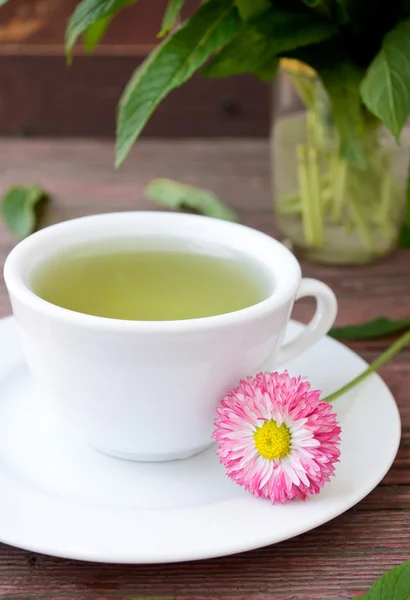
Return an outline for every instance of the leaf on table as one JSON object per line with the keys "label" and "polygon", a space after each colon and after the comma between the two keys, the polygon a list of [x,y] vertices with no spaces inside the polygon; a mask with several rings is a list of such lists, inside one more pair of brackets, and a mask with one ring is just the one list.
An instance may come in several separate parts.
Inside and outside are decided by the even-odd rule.
{"label": "leaf on table", "polygon": [[390,130],[397,139],[410,113],[410,18],[401,22],[384,37],[381,49],[371,63],[361,85],[361,94],[363,101],[371,112],[377,116]]}
{"label": "leaf on table", "polygon": [[[332,36],[335,32],[335,25],[327,19],[312,11],[307,10],[285,10],[273,7],[269,12],[262,15],[253,21],[251,25],[244,26],[238,34],[230,43],[223,47],[204,69],[201,74],[207,77],[224,77],[238,74],[266,72],[266,67],[273,65],[272,72],[274,76],[278,54],[303,46],[319,42]],[[262,78],[266,79],[266,75]]]}
{"label": "leaf on table", "polygon": [[83,35],[83,42],[85,50],[89,53],[93,52],[105,35],[109,26],[115,15],[110,15],[98,20],[87,28]]}
{"label": "leaf on table", "polygon": [[403,225],[399,234],[398,243],[399,248],[410,248],[410,164],[409,162],[407,178],[406,198],[406,202],[404,220]]}
{"label": "leaf on table", "polygon": [[16,186],[7,190],[2,199],[1,206],[2,217],[8,229],[18,237],[23,238],[31,234],[36,228],[38,215],[36,211],[40,202],[48,198],[47,194],[39,185],[34,185],[28,187]]}
{"label": "leaf on table", "polygon": [[209,0],[200,7],[192,17],[184,22],[153,50],[149,56],[134,73],[125,90],[120,101],[117,120],[116,166],[121,164],[149,118],[162,100],[173,90],[189,79],[193,74],[212,54],[229,41],[237,32],[241,22],[233,0]]}
{"label": "leaf on table", "polygon": [[215,194],[208,190],[199,188],[167,179],[154,179],[145,189],[145,193],[148,198],[161,205],[172,210],[185,209],[191,210],[206,216],[237,222],[239,219],[237,213],[232,209],[226,206]]}
{"label": "leaf on table", "polygon": [[109,17],[114,17],[121,9],[134,3],[139,0],[82,0],[76,7],[73,13],[69,19],[65,34],[65,43],[67,60],[70,64],[72,56],[72,49],[79,36],[83,34],[95,23]]}
{"label": "leaf on table", "polygon": [[334,338],[340,340],[367,340],[376,339],[396,333],[404,330],[410,328],[410,318],[398,320],[392,320],[385,317],[380,317],[370,321],[358,324],[335,328],[330,331],[329,335]]}
{"label": "leaf on table", "polygon": [[242,20],[247,21],[256,17],[270,9],[272,5],[270,0],[235,0],[235,3],[238,9],[240,16]]}
{"label": "leaf on table", "polygon": [[410,600],[410,559],[400,565],[388,571],[378,580],[375,583],[369,591],[369,592],[360,598],[352,599],[355,600]]}
{"label": "leaf on table", "polygon": [[169,0],[167,6],[162,22],[160,34],[159,32],[158,36],[159,38],[164,37],[175,23],[181,11],[184,4],[185,0]]}

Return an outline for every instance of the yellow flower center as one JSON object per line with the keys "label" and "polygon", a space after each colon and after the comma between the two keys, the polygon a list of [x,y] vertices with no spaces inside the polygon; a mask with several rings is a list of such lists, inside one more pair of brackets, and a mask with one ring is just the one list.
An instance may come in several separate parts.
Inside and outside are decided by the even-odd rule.
{"label": "yellow flower center", "polygon": [[288,428],[283,423],[279,428],[274,420],[263,423],[262,427],[258,428],[254,435],[255,445],[259,453],[265,458],[271,460],[284,458],[289,452],[290,448],[291,436]]}

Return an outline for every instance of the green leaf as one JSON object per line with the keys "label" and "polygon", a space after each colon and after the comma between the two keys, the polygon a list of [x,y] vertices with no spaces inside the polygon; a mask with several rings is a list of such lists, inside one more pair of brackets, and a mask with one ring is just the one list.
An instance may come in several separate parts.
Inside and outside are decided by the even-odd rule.
{"label": "green leaf", "polygon": [[410,0],[402,0],[401,5],[401,11],[400,16],[405,17],[410,15]]}
{"label": "green leaf", "polygon": [[334,328],[329,332],[329,335],[334,338],[340,340],[367,340],[376,339],[396,333],[406,329],[410,328],[410,317],[407,319],[395,320],[391,320],[385,317],[380,317],[373,320],[359,324],[342,327]]}
{"label": "green leaf", "polygon": [[263,15],[254,21],[252,26],[245,26],[238,35],[217,54],[205,68],[202,73],[205,77],[224,77],[248,72],[256,73],[267,66],[274,65],[278,54],[293,50],[298,47],[312,44],[328,38],[335,33],[335,27],[333,23],[308,9],[300,11],[273,8],[270,12]]}
{"label": "green leaf", "polygon": [[160,33],[158,35],[159,38],[164,37],[175,23],[184,4],[185,0],[169,0],[163,19]]}
{"label": "green leaf", "polygon": [[193,74],[210,56],[234,36],[240,25],[239,16],[232,0],[209,0],[188,20],[183,23],[160,44],[134,73],[126,88],[120,101],[117,122],[116,167],[121,164],[149,118],[162,100],[166,97],[168,93],[188,80]]}
{"label": "green leaf", "polygon": [[332,109],[332,117],[340,136],[340,154],[351,164],[363,169],[367,167],[366,153],[364,143],[362,113],[360,91],[361,74],[356,65],[349,61],[343,61],[331,68],[319,70],[319,74],[330,98]]}
{"label": "green leaf", "polygon": [[240,16],[242,20],[247,21],[256,17],[263,13],[271,8],[271,4],[270,0],[235,0],[235,3],[238,9]]}
{"label": "green leaf", "polygon": [[400,23],[383,38],[382,47],[370,65],[361,86],[361,92],[362,98],[368,109],[384,122],[397,139],[410,113],[410,18]]}
{"label": "green leaf", "polygon": [[96,48],[103,38],[110,24],[114,17],[114,15],[110,15],[106,17],[97,21],[91,25],[86,30],[83,35],[83,40],[84,46],[87,52],[91,53]]}
{"label": "green leaf", "polygon": [[247,28],[239,34],[216,55],[202,71],[201,75],[205,77],[224,77],[247,73],[254,73],[264,67],[270,62],[276,64],[277,60],[275,51],[270,48],[271,44],[267,38],[256,31],[256,29]]}
{"label": "green leaf", "polygon": [[47,194],[39,185],[34,185],[29,187],[15,186],[6,191],[2,199],[1,208],[3,219],[7,227],[12,233],[21,238],[25,237],[32,233],[36,228],[37,220],[36,207],[40,201],[47,199]]}
{"label": "green leaf", "polygon": [[275,58],[274,59],[255,67],[253,70],[253,74],[263,81],[266,82],[272,82],[276,75],[279,69],[279,59]]}
{"label": "green leaf", "polygon": [[350,16],[346,0],[337,0],[336,9],[336,13],[338,21],[340,25],[346,25],[350,20]]}
{"label": "green leaf", "polygon": [[410,248],[410,164],[409,162],[407,178],[406,199],[405,213],[404,218],[404,222],[401,230],[399,234],[398,245],[401,248]]}
{"label": "green leaf", "polygon": [[110,16],[114,16],[124,7],[134,3],[137,0],[82,0],[76,7],[68,22],[65,37],[66,53],[68,62],[71,63],[72,49],[79,36],[86,32],[90,26],[97,22]]}
{"label": "green leaf", "polygon": [[402,564],[386,572],[372,587],[366,595],[353,600],[410,600],[410,559]]}
{"label": "green leaf", "polygon": [[194,211],[206,216],[237,222],[239,219],[236,212],[222,203],[218,197],[210,191],[181,183],[167,179],[155,179],[146,187],[145,192],[146,196],[157,203],[172,210],[183,209]]}

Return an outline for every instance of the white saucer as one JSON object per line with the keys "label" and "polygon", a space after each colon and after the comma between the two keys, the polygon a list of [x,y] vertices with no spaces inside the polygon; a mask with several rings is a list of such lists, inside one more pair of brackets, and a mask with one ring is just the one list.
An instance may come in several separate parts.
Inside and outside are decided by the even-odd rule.
{"label": "white saucer", "polygon": [[[129,563],[157,563],[200,559],[231,554],[275,543],[307,531],[341,514],[366,496],[385,475],[396,455],[400,438],[400,418],[392,395],[380,377],[375,376],[335,403],[342,429],[342,458],[335,477],[320,494],[304,503],[297,501],[273,507],[268,501],[255,498],[228,479],[216,456],[214,447],[188,460],[157,464],[131,463],[99,454],[68,434],[56,420],[41,408],[41,399],[36,398],[22,357],[14,320],[9,318],[0,322],[0,541],[32,551],[63,557],[102,562]],[[363,370],[365,363],[354,353],[336,341],[327,338],[289,366],[290,373],[307,375],[313,386],[329,394]],[[291,323],[289,338],[303,326]]]}

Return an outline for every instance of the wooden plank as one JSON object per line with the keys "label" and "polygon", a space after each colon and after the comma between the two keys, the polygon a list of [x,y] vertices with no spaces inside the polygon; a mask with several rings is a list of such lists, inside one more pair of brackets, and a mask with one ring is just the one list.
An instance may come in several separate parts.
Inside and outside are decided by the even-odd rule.
{"label": "wooden plank", "polygon": [[336,600],[361,595],[384,570],[393,567],[410,556],[410,523],[402,511],[373,511],[365,512],[352,510],[332,522],[306,534],[274,546],[235,556],[193,563],[143,566],[96,565],[50,558],[3,547],[0,553],[1,593],[7,598],[7,594],[29,594],[33,598],[132,598],[169,595],[182,599],[219,598],[237,600],[262,597],[278,600]]}
{"label": "wooden plank", "polygon": [[[71,68],[67,68],[64,52],[64,34],[67,21],[79,0],[14,0],[0,8],[0,134],[26,137],[75,136],[113,137],[115,130],[115,114],[117,102],[126,83],[134,70],[157,43],[157,37],[167,0],[153,0],[137,3],[122,10],[112,23],[103,41],[93,56],[85,56],[82,44],[78,43],[74,50],[75,60]],[[269,131],[269,87],[251,76],[206,81],[198,76],[172,94],[162,104],[144,131],[143,136],[203,136],[207,137],[242,136],[267,136]],[[185,3],[184,16],[191,14],[197,5],[197,1]]]}
{"label": "wooden plank", "polygon": [[[79,2],[75,0],[14,0],[0,9],[0,53],[7,52],[8,46],[29,46],[32,53],[36,53],[36,46],[54,48],[59,45],[61,55],[64,54],[64,38],[67,21]],[[144,46],[148,50],[157,43],[157,36],[167,0],[149,0],[149,2],[139,2],[120,11],[112,23],[102,43],[103,46],[131,47],[135,45]]]}
{"label": "wooden plank", "polygon": [[[114,137],[116,105],[124,87],[142,58],[132,56],[77,56],[69,69],[62,55],[6,56],[0,54],[0,134],[26,137],[77,136]],[[250,76],[210,80],[197,76],[166,98],[149,122],[143,133],[148,136],[184,137],[189,136],[221,137],[228,136],[266,136],[269,129],[269,86]]]}

